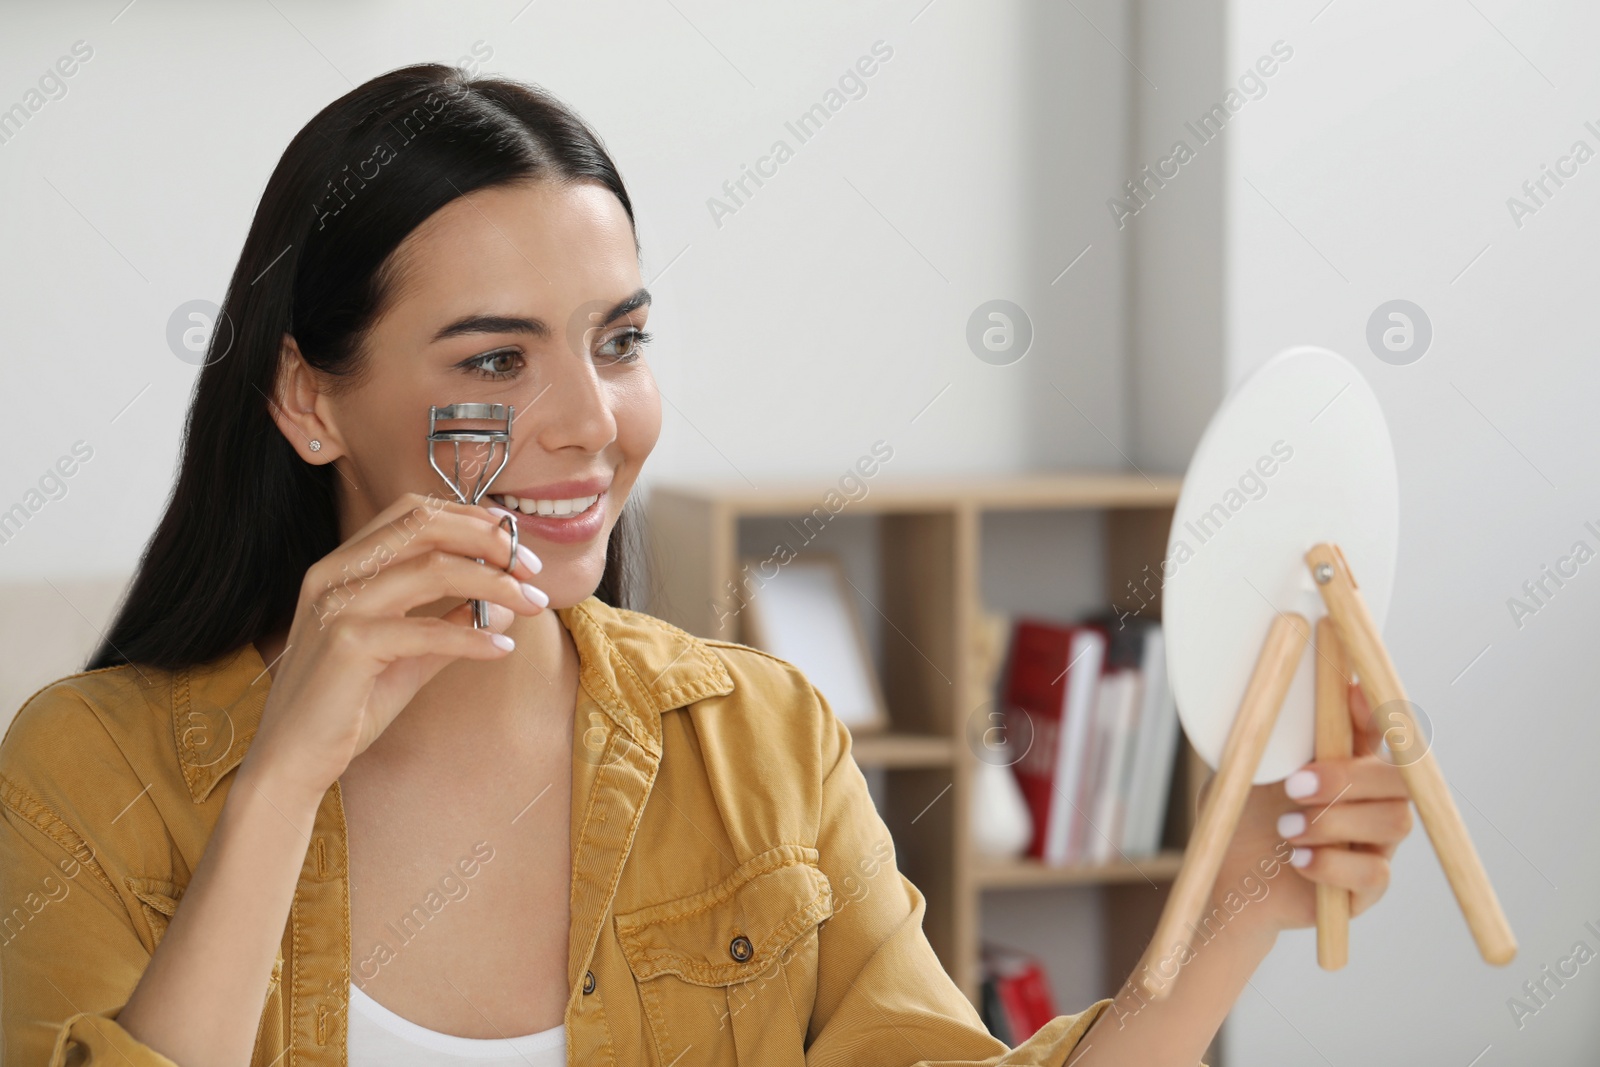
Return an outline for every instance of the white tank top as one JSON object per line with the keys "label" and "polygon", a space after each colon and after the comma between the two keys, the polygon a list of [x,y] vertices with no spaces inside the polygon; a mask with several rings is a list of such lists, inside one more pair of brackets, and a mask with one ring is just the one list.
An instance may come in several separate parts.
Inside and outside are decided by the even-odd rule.
{"label": "white tank top", "polygon": [[476,1039],[444,1034],[421,1026],[390,1011],[352,984],[350,990],[347,1056],[350,1067],[530,1067],[565,1067],[566,1045],[564,1024],[532,1034],[502,1039]]}

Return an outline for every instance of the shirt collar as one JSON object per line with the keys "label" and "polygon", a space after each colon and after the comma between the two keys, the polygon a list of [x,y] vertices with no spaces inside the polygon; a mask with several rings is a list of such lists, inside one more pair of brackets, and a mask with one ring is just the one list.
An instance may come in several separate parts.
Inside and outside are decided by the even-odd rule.
{"label": "shirt collar", "polygon": [[[557,610],[557,615],[572,637],[579,655],[579,683],[600,708],[646,750],[660,757],[661,713],[710,697],[731,693],[734,685],[720,657],[705,641],[651,616],[612,607],[592,596],[577,605]],[[246,643],[214,661],[177,671],[173,677],[172,707],[179,762],[195,803],[203,802],[222,778],[241,763],[255,734],[271,682],[265,664],[254,643]]]}

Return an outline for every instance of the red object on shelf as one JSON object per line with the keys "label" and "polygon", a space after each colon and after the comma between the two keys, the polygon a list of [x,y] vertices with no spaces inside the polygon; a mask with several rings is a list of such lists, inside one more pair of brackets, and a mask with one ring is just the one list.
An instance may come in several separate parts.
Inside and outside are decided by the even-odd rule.
{"label": "red object on shelf", "polygon": [[985,965],[994,981],[1001,1007],[1005,1014],[1012,1047],[1024,1042],[1058,1014],[1043,965],[1038,959],[1013,949],[986,947],[983,954]]}
{"label": "red object on shelf", "polygon": [[[1004,697],[1008,739],[1028,744],[1027,751],[1012,767],[1030,811],[1034,830],[1026,855],[1050,864],[1072,863],[1076,844],[1072,830],[1079,817],[1073,807],[1090,769],[1086,759],[1092,739],[1093,715],[1106,647],[1105,631],[1095,625],[1061,625],[1021,619],[1015,624],[1008,661]],[[1028,726],[1016,719],[1025,715],[1031,727],[1031,743]]]}

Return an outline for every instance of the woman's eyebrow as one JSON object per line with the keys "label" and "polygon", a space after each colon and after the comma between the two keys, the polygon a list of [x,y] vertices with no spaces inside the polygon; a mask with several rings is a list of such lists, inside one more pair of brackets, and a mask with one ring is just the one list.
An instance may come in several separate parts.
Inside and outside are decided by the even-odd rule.
{"label": "woman's eyebrow", "polygon": [[597,325],[606,325],[627,314],[642,307],[650,306],[652,299],[650,292],[645,288],[641,288],[611,308]]}
{"label": "woman's eyebrow", "polygon": [[[549,336],[552,331],[542,319],[517,316],[484,315],[479,314],[464,317],[446,325],[436,332],[432,340],[436,342],[461,335],[492,333],[525,333],[541,338]],[[597,324],[606,325],[631,312],[652,303],[652,296],[646,288],[640,288],[607,311]]]}
{"label": "woman's eyebrow", "polygon": [[441,328],[432,339],[432,343],[462,335],[492,333],[525,333],[540,337],[547,336],[550,332],[549,327],[541,319],[512,316],[482,315],[471,315],[457,320]]}

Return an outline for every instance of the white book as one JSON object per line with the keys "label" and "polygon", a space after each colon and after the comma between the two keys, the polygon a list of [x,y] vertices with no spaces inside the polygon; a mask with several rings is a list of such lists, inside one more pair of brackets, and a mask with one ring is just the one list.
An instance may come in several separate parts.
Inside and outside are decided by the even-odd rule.
{"label": "white book", "polygon": [[1116,694],[1118,688],[1117,673],[1107,666],[1102,672],[1096,689],[1083,759],[1085,770],[1077,791],[1073,796],[1072,825],[1064,863],[1075,864],[1091,862],[1089,855],[1099,822],[1096,815],[1100,784],[1104,771],[1104,754],[1107,748],[1110,726],[1115,716]]}
{"label": "white book", "polygon": [[1141,706],[1128,792],[1128,807],[1118,844],[1131,859],[1142,854],[1141,846],[1149,788],[1149,767],[1154,757],[1153,749],[1159,725],[1160,696],[1164,683],[1164,672],[1157,665],[1157,661],[1164,661],[1163,645],[1159,627],[1153,626],[1146,629],[1142,642],[1140,674],[1142,679]]}
{"label": "white book", "polygon": [[1139,733],[1132,780],[1129,787],[1129,810],[1123,826],[1122,847],[1130,858],[1151,855],[1158,851],[1171,785],[1171,774],[1179,733],[1179,725],[1175,702],[1168,680],[1163,631],[1156,625],[1145,634],[1141,671],[1144,681]]}
{"label": "white book", "polygon": [[1090,626],[1075,630],[1069,653],[1061,731],[1057,739],[1056,765],[1043,851],[1044,863],[1058,865],[1068,862],[1068,847],[1075,816],[1073,805],[1086,774],[1085,755],[1090,742],[1090,732],[1106,647],[1104,635]]}
{"label": "white book", "polygon": [[1111,690],[1107,720],[1101,750],[1101,769],[1092,825],[1087,836],[1088,845],[1086,859],[1090,863],[1105,864],[1120,858],[1120,825],[1123,820],[1131,767],[1131,757],[1135,749],[1135,733],[1141,687],[1140,672],[1133,669],[1120,669],[1106,676]]}

